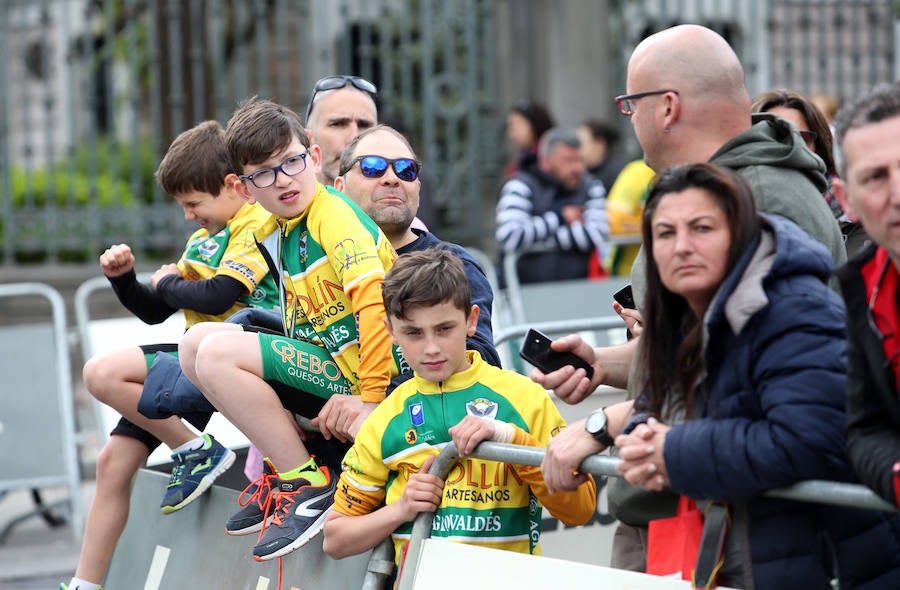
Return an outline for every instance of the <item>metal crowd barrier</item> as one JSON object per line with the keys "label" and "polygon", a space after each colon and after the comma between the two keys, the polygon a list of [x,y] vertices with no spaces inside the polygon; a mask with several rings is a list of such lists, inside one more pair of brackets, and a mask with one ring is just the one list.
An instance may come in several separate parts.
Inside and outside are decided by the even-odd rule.
{"label": "metal crowd barrier", "polygon": [[[887,502],[863,485],[821,480],[808,480],[786,487],[768,491],[762,494],[768,497],[798,501],[830,504],[854,508],[898,512],[898,507]],[[545,449],[541,448],[489,442],[481,442],[471,455],[476,458],[539,467],[545,455]],[[403,568],[399,575],[398,588],[402,590],[410,590],[414,583],[417,563],[422,543],[430,534],[435,513],[424,512],[419,514],[414,523]],[[619,458],[600,455],[593,455],[586,458],[579,467],[579,471],[596,475],[622,477],[616,470]],[[453,443],[449,443],[442,450],[429,471],[444,479],[458,460],[458,451]],[[366,582],[371,583],[368,573],[363,588],[376,588],[379,586],[366,586]]]}
{"label": "metal crowd barrier", "polygon": [[[43,283],[16,283],[0,285],[0,298],[25,297],[40,297],[49,301],[51,314],[50,320],[31,324],[13,324],[0,327],[0,358],[5,359],[3,393],[0,397],[0,445],[4,450],[0,455],[0,492],[18,489],[32,489],[37,505],[35,510],[16,517],[5,525],[0,533],[1,544],[15,525],[32,516],[40,515],[47,519],[57,519],[51,512],[54,506],[64,503],[70,505],[72,530],[75,540],[80,539],[84,519],[81,505],[80,474],[77,451],[65,303],[58,291]],[[68,496],[57,502],[43,505],[38,492],[41,488],[68,487]]]}

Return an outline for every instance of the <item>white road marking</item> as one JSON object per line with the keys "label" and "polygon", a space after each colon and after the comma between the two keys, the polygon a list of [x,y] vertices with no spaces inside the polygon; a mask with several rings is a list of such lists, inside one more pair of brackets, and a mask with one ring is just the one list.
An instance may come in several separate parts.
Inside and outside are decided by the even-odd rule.
{"label": "white road marking", "polygon": [[143,590],[159,590],[160,585],[162,580],[170,553],[170,548],[159,545],[156,546]]}

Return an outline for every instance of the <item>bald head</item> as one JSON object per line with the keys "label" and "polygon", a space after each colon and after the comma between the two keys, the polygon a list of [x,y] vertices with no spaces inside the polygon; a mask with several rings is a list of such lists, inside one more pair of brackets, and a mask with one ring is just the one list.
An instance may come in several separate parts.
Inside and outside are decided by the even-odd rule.
{"label": "bald head", "polygon": [[680,25],[662,31],[648,37],[639,44],[633,53],[628,65],[629,77],[633,73],[653,82],[660,87],[678,88],[682,94],[701,96],[709,94],[733,100],[745,97],[749,105],[742,67],[738,58],[725,39],[710,29],[697,25]]}
{"label": "bald head", "polygon": [[[627,88],[628,94],[663,89],[677,90],[677,96],[671,100],[674,104],[664,104],[670,111],[657,111],[656,127],[667,134],[667,145],[651,147],[664,149],[656,160],[648,163],[658,171],[678,163],[694,163],[706,161],[727,141],[750,127],[750,99],[745,84],[742,66],[735,52],[720,35],[710,29],[697,25],[678,25],[645,38],[635,49],[628,63]],[[658,107],[663,100],[649,101],[640,99]],[[647,153],[648,148],[639,133],[638,138]],[[647,132],[647,141],[653,141],[655,135]],[[681,161],[673,160],[677,149]]]}

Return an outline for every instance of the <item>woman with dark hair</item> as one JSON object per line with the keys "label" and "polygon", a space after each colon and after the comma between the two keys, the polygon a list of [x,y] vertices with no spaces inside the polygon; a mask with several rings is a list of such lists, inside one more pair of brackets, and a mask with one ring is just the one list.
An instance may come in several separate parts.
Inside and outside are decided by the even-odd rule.
{"label": "woman with dark hair", "polygon": [[506,130],[507,137],[510,141],[519,151],[517,157],[507,166],[506,173],[507,177],[511,177],[518,170],[529,170],[537,166],[537,149],[540,138],[546,131],[555,126],[555,120],[546,107],[536,102],[522,102],[512,107],[507,115]]}
{"label": "woman with dark hair", "polygon": [[828,189],[823,195],[833,214],[838,221],[845,237],[848,255],[852,255],[860,247],[864,244],[867,238],[859,223],[849,218],[841,208],[832,188],[832,180],[838,176],[833,155],[833,136],[827,118],[813,101],[796,92],[778,89],[764,92],[754,98],[751,105],[751,113],[770,113],[789,121],[797,128],[808,149],[820,157],[825,164]]}
{"label": "woman with dark hair", "polygon": [[826,165],[826,175],[830,176],[837,175],[833,155],[833,140],[831,131],[827,120],[821,111],[813,102],[797,92],[779,89],[766,91],[755,97],[751,104],[751,113],[771,113],[787,120],[794,124],[809,149],[820,157]]}
{"label": "woman with dark hair", "polygon": [[886,513],[766,498],[762,493],[809,479],[855,481],[845,454],[846,341],[843,302],[827,285],[833,263],[826,248],[783,217],[757,214],[749,185],[733,171],[707,164],[675,167],[663,173],[649,193],[641,226],[647,253],[647,289],[643,310],[644,326],[639,342],[638,399],[605,408],[606,421],[588,417],[580,434],[575,423],[549,442],[542,470],[549,488],[566,490],[582,479],[570,471],[587,453],[603,450],[603,437],[613,436],[621,460],[618,469],[630,484],[658,492],[666,488],[704,503],[708,499],[726,503],[730,516],[718,583],[739,588],[831,588],[830,581],[837,577],[841,588],[894,588],[900,576],[900,518]]}

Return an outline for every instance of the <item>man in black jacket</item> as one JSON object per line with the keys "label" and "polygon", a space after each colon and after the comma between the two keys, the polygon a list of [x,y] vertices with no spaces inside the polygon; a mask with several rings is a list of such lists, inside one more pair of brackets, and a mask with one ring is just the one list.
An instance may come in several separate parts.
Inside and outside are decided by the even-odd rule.
{"label": "man in black jacket", "polygon": [[545,132],[540,141],[538,151],[538,169],[533,171],[520,170],[502,188],[496,210],[496,238],[503,255],[527,251],[517,262],[518,281],[524,283],[587,278],[590,255],[595,250],[602,251],[609,234],[606,210],[606,189],[599,180],[587,172],[580,151],[580,143],[576,130],[556,127]]}
{"label": "man in black jacket", "polygon": [[848,451],[851,463],[862,481],[887,501],[900,505],[900,357],[900,317],[898,299],[900,256],[900,143],[896,139],[900,133],[900,85],[877,87],[840,111],[836,121],[836,159],[840,179],[835,179],[835,192],[841,204],[851,217],[858,217],[873,242],[868,244],[845,266],[838,271],[847,308],[848,344]]}

